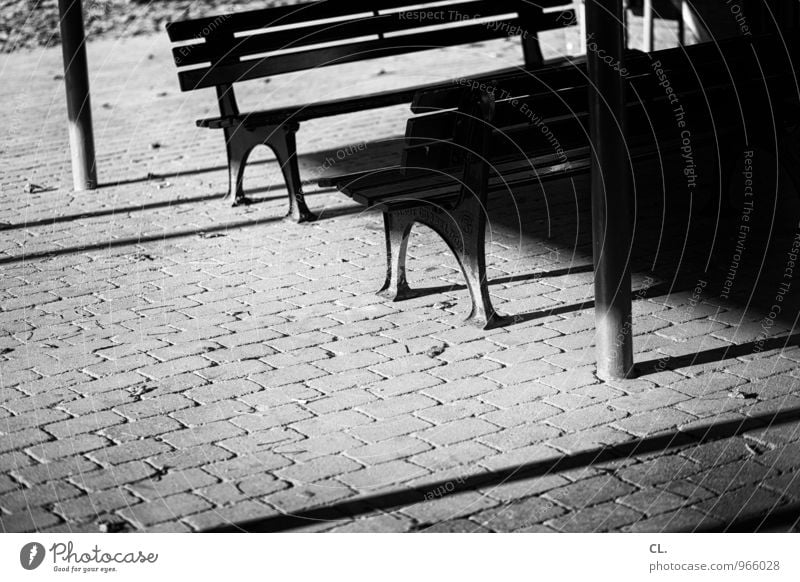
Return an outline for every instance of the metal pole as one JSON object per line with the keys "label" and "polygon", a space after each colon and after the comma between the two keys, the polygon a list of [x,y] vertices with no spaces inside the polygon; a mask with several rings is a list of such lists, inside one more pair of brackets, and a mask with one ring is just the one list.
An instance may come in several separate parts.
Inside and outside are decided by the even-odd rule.
{"label": "metal pole", "polygon": [[74,190],[96,189],[97,184],[95,154],[92,125],[90,95],[82,7],[81,0],[59,0],[60,25],[67,104],[68,121]]}
{"label": "metal pole", "polygon": [[[593,249],[595,272],[595,304],[597,373],[603,379],[631,377],[633,370],[631,310],[631,278],[628,258],[631,245],[631,239],[628,209],[628,162],[625,145],[624,124],[624,79],[615,69],[599,57],[600,50],[588,53],[588,69],[590,81],[590,128],[592,151],[591,193],[592,209]],[[623,0],[586,0],[587,27],[598,47],[603,49],[603,57],[623,66]]]}
{"label": "metal pole", "polygon": [[644,28],[643,33],[644,52],[652,52],[654,49],[654,20],[652,0],[644,0],[643,11],[643,24]]}
{"label": "metal pole", "polygon": [[577,18],[578,16],[579,30],[579,54],[586,54],[586,32],[585,9],[584,0],[575,0],[575,8]]}

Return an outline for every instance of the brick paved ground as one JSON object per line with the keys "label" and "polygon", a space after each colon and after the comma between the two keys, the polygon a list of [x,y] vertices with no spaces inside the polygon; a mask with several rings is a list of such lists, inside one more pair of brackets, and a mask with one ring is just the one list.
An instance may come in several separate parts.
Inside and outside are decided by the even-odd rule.
{"label": "brick paved ground", "polygon": [[[488,260],[493,300],[502,312],[524,315],[519,323],[487,332],[460,325],[469,304],[454,259],[422,227],[412,236],[411,281],[432,293],[399,304],[375,297],[384,262],[381,217],[363,213],[335,192],[310,191],[309,203],[324,219],[301,227],[282,221],[284,198],[272,161],[250,167],[246,183],[256,189],[257,204],[231,210],[217,202],[226,179],[221,135],[194,128],[193,119],[213,112],[211,94],[179,95],[164,38],[158,36],[90,45],[98,160],[103,188],[87,193],[71,193],[58,50],[2,56],[2,101],[9,108],[2,138],[4,162],[0,214],[0,522],[4,531],[197,531],[257,519],[261,528],[348,531],[683,531],[720,528],[756,529],[768,513],[767,529],[790,530],[800,503],[800,347],[795,331],[800,296],[785,272],[800,213],[790,198],[761,193],[752,222],[771,225],[767,235],[750,234],[728,298],[721,297],[739,232],[740,215],[718,215],[710,194],[687,199],[660,191],[651,167],[640,170],[634,254],[636,358],[642,375],[631,381],[602,382],[594,375],[592,281],[586,181],[560,183],[513,199],[507,194],[493,199]],[[276,103],[429,79],[477,67],[474,55],[451,49],[420,73],[395,61],[307,80],[301,75],[249,87],[242,101]],[[401,134],[407,109],[402,107],[304,124],[300,137],[306,176],[342,145]],[[518,62],[515,44],[484,45],[486,68]],[[371,160],[391,159],[391,144],[369,151]],[[355,156],[335,170],[356,168]]]}

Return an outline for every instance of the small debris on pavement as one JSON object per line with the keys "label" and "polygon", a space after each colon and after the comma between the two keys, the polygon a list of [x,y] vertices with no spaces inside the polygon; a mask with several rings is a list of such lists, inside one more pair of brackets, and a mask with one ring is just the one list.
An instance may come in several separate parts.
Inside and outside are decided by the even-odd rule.
{"label": "small debris on pavement", "polygon": [[425,352],[427,356],[432,357],[436,357],[442,354],[447,348],[446,344],[439,344],[431,347]]}
{"label": "small debris on pavement", "polygon": [[27,182],[24,187],[25,193],[37,193],[42,192],[48,189],[38,184]]}

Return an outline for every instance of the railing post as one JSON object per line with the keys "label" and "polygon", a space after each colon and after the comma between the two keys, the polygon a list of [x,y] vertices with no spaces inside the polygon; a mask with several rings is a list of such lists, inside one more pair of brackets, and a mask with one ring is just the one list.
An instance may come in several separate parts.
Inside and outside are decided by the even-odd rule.
{"label": "railing post", "polygon": [[92,122],[89,84],[84,31],[83,14],[81,0],[59,0],[60,27],[63,58],[72,167],[74,190],[94,189],[97,185],[96,166]]}
{"label": "railing post", "polygon": [[643,9],[643,43],[645,52],[652,52],[654,49],[654,17],[652,0],[644,0]]}
{"label": "railing post", "polygon": [[[628,209],[628,187],[629,161],[626,153],[624,129],[625,99],[624,79],[616,69],[623,68],[624,17],[622,0],[586,0],[587,30],[600,50],[591,51],[587,54],[590,83],[590,129],[592,152],[591,190],[592,212],[593,249],[595,272],[595,302],[597,373],[602,378],[625,378],[633,375],[630,264],[631,239]],[[610,58],[621,66],[611,66],[604,60]]]}

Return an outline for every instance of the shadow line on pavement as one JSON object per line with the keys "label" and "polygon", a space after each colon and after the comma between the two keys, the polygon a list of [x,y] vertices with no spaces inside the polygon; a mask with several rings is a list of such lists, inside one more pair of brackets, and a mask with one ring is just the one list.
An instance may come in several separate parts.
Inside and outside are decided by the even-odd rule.
{"label": "shadow line on pavement", "polygon": [[637,377],[640,377],[665,371],[673,371],[683,368],[751,355],[776,349],[783,349],[787,347],[800,345],[800,333],[777,337],[705,350],[700,352],[678,356],[670,356],[666,354],[658,360],[649,360],[636,364]]}
{"label": "shadow line on pavement", "polygon": [[[224,201],[224,193],[215,193],[207,195],[169,200],[132,206],[84,212],[77,214],[67,215],[29,221],[24,223],[18,223],[0,224],[0,231],[4,231],[44,226],[84,219],[127,214],[168,207],[217,200],[224,208],[230,205]],[[250,198],[242,206],[255,205],[282,199],[288,200],[288,196],[284,190],[281,194],[274,196]],[[263,187],[248,190],[248,194],[269,192],[283,189],[276,187]],[[304,193],[306,198],[317,195],[334,191],[334,189],[319,189]]]}
{"label": "shadow line on pavement", "polygon": [[238,221],[209,227],[175,232],[165,232],[161,234],[127,238],[90,244],[34,253],[4,257],[0,257],[0,265],[43,259],[48,259],[68,254],[89,252],[128,246],[134,246],[144,243],[155,242],[219,232],[285,220],[285,217],[269,217],[264,219]]}
{"label": "shadow line on pavement", "polygon": [[[614,461],[638,455],[650,455],[690,446],[703,444],[735,437],[747,432],[800,421],[800,407],[795,407],[780,412],[763,414],[650,437],[638,438],[625,443],[601,447],[582,452],[514,466],[505,469],[432,482],[428,484],[344,501],[321,507],[304,510],[291,514],[280,514],[263,518],[243,521],[205,530],[211,532],[277,532],[294,530],[327,521],[331,522],[358,517],[378,511],[385,512],[410,506],[430,500],[436,491],[436,499],[478,489],[521,481]],[[770,516],[759,513],[761,518]]]}

